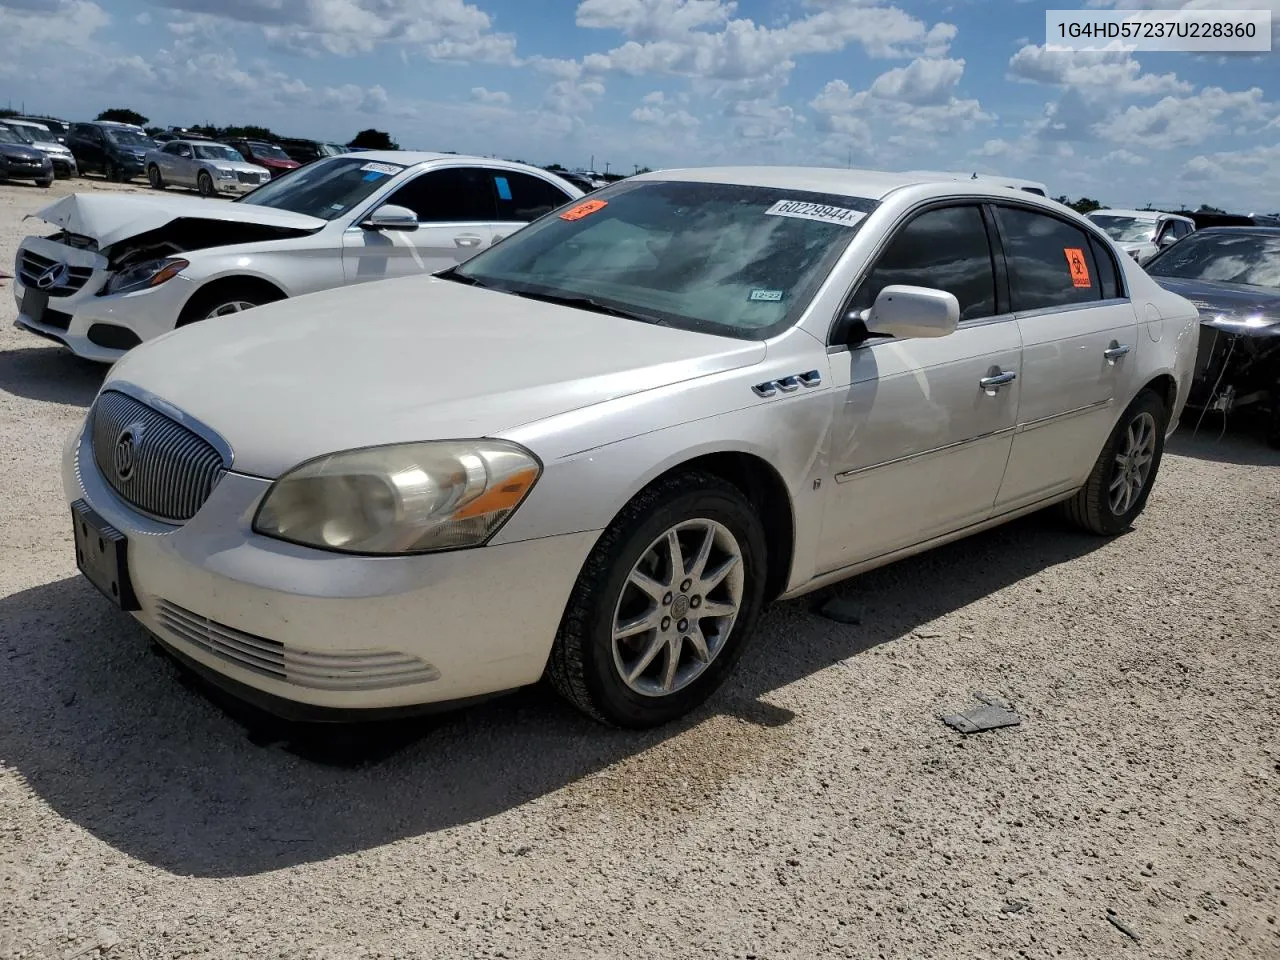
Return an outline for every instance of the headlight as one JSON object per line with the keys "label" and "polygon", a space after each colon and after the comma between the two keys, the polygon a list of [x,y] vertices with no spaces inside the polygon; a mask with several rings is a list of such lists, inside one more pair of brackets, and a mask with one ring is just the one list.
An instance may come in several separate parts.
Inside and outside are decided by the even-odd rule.
{"label": "headlight", "polygon": [[164,258],[145,262],[114,274],[108,280],[103,291],[106,295],[159,286],[179,273],[190,264],[187,260],[180,258]]}
{"label": "headlight", "polygon": [[235,179],[236,173],[233,169],[223,168],[215,168],[217,175],[219,179]]}
{"label": "headlight", "polygon": [[521,446],[500,440],[422,442],[352,450],[313,459],[289,471],[271,486],[256,514],[252,529],[263,535],[323,549],[360,554],[410,554],[481,545],[491,537],[524,499],[542,472],[540,462]]}

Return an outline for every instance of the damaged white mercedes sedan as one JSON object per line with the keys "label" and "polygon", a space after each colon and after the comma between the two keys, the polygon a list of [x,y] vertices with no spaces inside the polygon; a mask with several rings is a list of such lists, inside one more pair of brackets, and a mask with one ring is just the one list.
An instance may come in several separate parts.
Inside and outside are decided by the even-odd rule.
{"label": "damaged white mercedes sedan", "polygon": [[180,659],[237,694],[289,715],[379,714],[467,700],[548,679],[580,709],[606,722],[640,728],[677,718],[708,698],[740,658],[766,601],[793,596],[1056,503],[1080,526],[1104,536],[1128,529],[1148,501],[1167,436],[1187,399],[1197,347],[1197,309],[1161,287],[1085,218],[1053,201],[997,185],[848,170],[751,167],[647,173],[600,190],[442,274],[341,289],[178,331],[132,351],[114,366],[65,456],[63,474],[80,571]]}
{"label": "damaged white mercedes sedan", "polygon": [[17,253],[14,292],[20,309],[16,326],[61,343],[83,358],[110,363],[140,343],[187,324],[240,312],[265,303],[346,284],[435,271],[460,263],[526,223],[583,194],[548,171],[521,164],[453,155],[394,151],[353,153],[321,160],[261,186],[234,202],[166,195],[74,194],[41,209],[35,216],[59,229],[49,236],[26,236]]}

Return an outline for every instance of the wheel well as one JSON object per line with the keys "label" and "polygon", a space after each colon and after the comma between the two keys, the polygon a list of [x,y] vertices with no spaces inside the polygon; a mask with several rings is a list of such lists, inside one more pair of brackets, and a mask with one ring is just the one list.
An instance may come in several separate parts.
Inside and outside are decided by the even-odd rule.
{"label": "wheel well", "polygon": [[247,276],[231,276],[215,280],[198,289],[187,301],[180,315],[177,325],[179,327],[199,319],[205,305],[215,298],[235,293],[240,293],[247,297],[258,296],[255,302],[264,303],[287,298],[287,294],[269,281],[257,277]]}
{"label": "wheel well", "polygon": [[1144,388],[1154,391],[1164,401],[1167,412],[1171,415],[1177,398],[1177,382],[1171,375],[1162,374],[1148,383]]}
{"label": "wheel well", "polygon": [[794,518],[790,497],[785,483],[773,467],[757,456],[738,452],[721,452],[694,458],[668,470],[653,482],[686,471],[706,471],[737,487],[754,507],[760,518],[765,534],[768,556],[765,590],[766,601],[771,601],[784,592],[789,578],[794,549]]}

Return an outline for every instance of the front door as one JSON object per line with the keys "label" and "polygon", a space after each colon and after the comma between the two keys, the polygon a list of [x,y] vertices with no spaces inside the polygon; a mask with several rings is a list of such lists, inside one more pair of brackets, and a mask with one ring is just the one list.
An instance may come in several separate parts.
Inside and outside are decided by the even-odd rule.
{"label": "front door", "polygon": [[820,574],[856,564],[989,519],[1006,467],[1017,414],[1021,381],[1021,346],[1017,325],[997,291],[990,241],[992,227],[979,205],[938,206],[915,215],[895,236],[852,298],[851,310],[868,309],[884,285],[905,284],[948,290],[961,302],[961,325],[954,334],[936,339],[866,340],[831,358],[837,404],[830,441],[830,477],[816,571]]}
{"label": "front door", "polygon": [[491,178],[486,171],[473,168],[459,167],[424,173],[398,189],[382,202],[410,208],[420,220],[417,229],[405,231],[371,231],[353,225],[343,236],[343,264],[348,283],[421,273],[434,273],[465,261],[492,243],[495,211]]}
{"label": "front door", "polygon": [[1139,348],[1137,316],[1120,283],[1118,265],[1108,246],[1076,225],[1041,211],[1009,206],[994,208],[1003,239],[1012,302],[1023,343],[1022,387],[1017,430],[998,504],[1002,510],[1020,508],[1077,488],[1085,481],[1119,414],[1126,397],[1133,395],[1134,353]]}
{"label": "front door", "polygon": [[497,242],[532,221],[545,215],[573,198],[552,183],[539,177],[521,172],[495,169],[490,171],[493,180],[497,202],[497,213],[492,242]]}

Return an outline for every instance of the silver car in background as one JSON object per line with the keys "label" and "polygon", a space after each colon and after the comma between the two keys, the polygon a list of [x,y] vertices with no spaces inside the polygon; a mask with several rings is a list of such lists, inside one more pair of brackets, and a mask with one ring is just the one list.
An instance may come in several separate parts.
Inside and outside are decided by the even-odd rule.
{"label": "silver car in background", "polygon": [[1196,223],[1188,217],[1154,210],[1137,210],[1104,208],[1087,214],[1088,218],[1107,233],[1116,244],[1140,264],[1144,265],[1160,252],[1196,230]]}
{"label": "silver car in background", "polygon": [[151,186],[158,190],[171,186],[194,188],[204,197],[226,194],[243,195],[270,181],[272,173],[264,167],[245,161],[239,152],[228,145],[212,141],[198,140],[172,140],[148,153],[145,160],[145,172]]}
{"label": "silver car in background", "polygon": [[201,323],[141,346],[118,360],[64,457],[63,477],[79,566],[89,580],[179,657],[240,695],[293,715],[339,711],[365,716],[493,694],[546,677],[587,715],[623,727],[650,727],[692,711],[722,683],[745,649],[762,607],[1056,503],[1080,526],[1101,536],[1124,532],[1143,510],[1192,380],[1198,312],[1186,299],[1163,289],[1084,218],[1054,201],[999,185],[853,170],[756,166],[643,173],[563,206],[444,272],[341,288]]}

